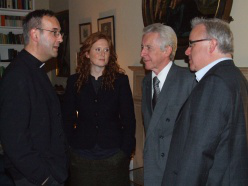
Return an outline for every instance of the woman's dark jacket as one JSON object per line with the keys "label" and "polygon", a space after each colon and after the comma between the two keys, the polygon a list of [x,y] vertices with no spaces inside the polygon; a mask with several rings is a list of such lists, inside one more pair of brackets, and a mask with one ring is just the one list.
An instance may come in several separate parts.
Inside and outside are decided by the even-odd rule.
{"label": "woman's dark jacket", "polygon": [[[75,84],[79,76],[77,73],[69,77],[67,81],[67,86],[64,99],[63,108],[64,129],[69,141],[69,145],[74,149],[93,149],[96,144],[103,149],[111,149],[120,148],[129,157],[135,148],[135,131],[136,125],[132,95],[127,75],[118,74],[117,78],[114,83],[114,90],[105,89],[101,87],[96,93],[89,77],[85,85],[84,84],[78,94]],[[78,118],[76,112],[76,111],[78,111]],[[74,127],[75,123],[77,127]]]}

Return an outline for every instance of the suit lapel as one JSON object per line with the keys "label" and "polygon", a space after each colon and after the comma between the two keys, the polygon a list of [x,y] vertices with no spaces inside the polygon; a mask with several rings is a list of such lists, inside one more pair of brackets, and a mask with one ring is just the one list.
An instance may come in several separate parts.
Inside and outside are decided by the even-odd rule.
{"label": "suit lapel", "polygon": [[[162,89],[157,103],[155,109],[152,114],[151,121],[150,119],[149,127],[147,131],[147,137],[149,137],[149,136],[156,127],[158,124],[161,116],[164,112],[167,106],[170,99],[169,98],[173,93],[174,89],[170,88],[174,85],[174,80],[176,76],[177,71],[177,67],[173,64],[169,72],[165,81]],[[151,99],[150,101],[150,106],[151,104]]]}

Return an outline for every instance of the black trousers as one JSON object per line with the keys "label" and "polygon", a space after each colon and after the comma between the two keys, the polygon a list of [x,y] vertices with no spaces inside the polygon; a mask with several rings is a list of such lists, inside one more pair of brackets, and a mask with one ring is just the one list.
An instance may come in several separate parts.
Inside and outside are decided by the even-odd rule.
{"label": "black trousers", "polygon": [[109,158],[105,159],[97,160],[93,160],[87,159],[73,152],[71,152],[70,176],[69,181],[69,186],[130,186],[129,173],[129,165],[130,161],[122,151],[121,151]]}

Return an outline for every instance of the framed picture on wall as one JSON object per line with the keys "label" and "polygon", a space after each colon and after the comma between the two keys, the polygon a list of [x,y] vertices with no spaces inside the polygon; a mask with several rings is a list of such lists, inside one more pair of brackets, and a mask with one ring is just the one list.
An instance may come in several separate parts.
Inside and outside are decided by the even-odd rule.
{"label": "framed picture on wall", "polygon": [[173,28],[177,35],[178,41],[178,45],[176,54],[175,59],[188,59],[185,54],[185,51],[188,47],[189,36],[191,29],[191,25],[190,23],[193,18],[198,17],[203,17],[212,18],[214,17],[225,20],[229,22],[233,20],[233,19],[230,15],[231,10],[233,2],[233,0],[184,0],[186,1],[179,0],[173,1],[163,0],[157,1],[159,0],[142,0],[142,10],[144,26],[147,26],[154,23],[162,23],[169,26]]}
{"label": "framed picture on wall", "polygon": [[87,23],[79,24],[79,32],[80,44],[82,44],[87,37],[92,34],[92,27],[90,22]]}
{"label": "framed picture on wall", "polygon": [[104,33],[110,37],[114,46],[115,46],[115,31],[114,20],[114,16],[110,16],[108,17],[100,18],[97,20],[98,24],[98,30],[99,32],[103,32]]}

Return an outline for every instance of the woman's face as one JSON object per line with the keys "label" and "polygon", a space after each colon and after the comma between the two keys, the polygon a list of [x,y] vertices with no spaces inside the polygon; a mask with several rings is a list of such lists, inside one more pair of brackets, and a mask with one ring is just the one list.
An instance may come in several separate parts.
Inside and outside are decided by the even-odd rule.
{"label": "woman's face", "polygon": [[90,59],[91,64],[91,68],[101,69],[103,70],[108,63],[110,54],[109,44],[108,44],[107,40],[103,39],[100,39],[94,43],[91,48],[89,52],[86,53],[86,57]]}

